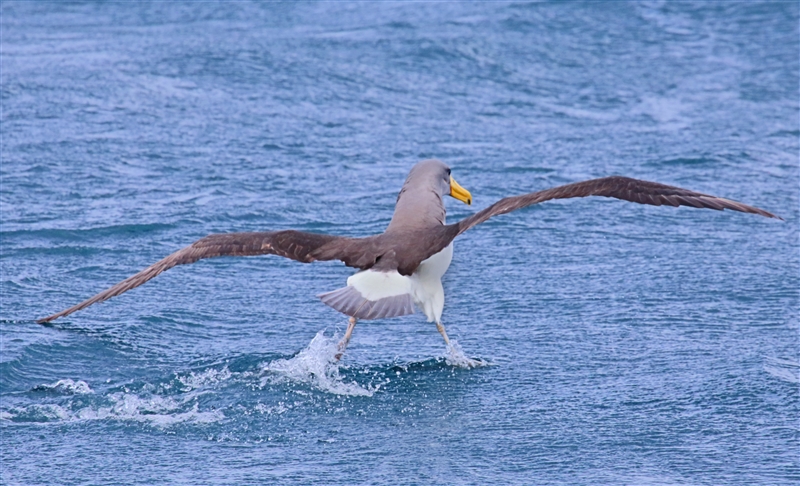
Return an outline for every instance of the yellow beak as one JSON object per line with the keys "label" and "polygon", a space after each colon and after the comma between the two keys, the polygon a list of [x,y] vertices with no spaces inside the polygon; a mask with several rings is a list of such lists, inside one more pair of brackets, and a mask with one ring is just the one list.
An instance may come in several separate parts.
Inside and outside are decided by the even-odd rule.
{"label": "yellow beak", "polygon": [[450,180],[450,196],[463,202],[467,204],[467,205],[471,205],[472,199],[470,192],[457,183],[451,175]]}

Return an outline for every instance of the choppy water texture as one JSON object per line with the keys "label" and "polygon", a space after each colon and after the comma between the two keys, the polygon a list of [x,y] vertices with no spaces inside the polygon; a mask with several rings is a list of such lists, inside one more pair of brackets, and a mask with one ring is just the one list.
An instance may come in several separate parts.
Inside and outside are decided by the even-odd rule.
{"label": "choppy water texture", "polygon": [[[799,447],[798,266],[798,70],[798,2],[562,3],[70,3],[2,2],[2,268],[1,456],[3,484],[263,483],[268,484],[775,484],[800,482]],[[445,325],[462,350],[449,350],[423,315],[359,324],[341,365],[331,360],[347,321],[313,297],[341,286],[351,271],[336,262],[305,265],[272,257],[209,260],[171,270],[143,287],[44,327],[33,320],[72,305],[208,233],[293,228],[358,236],[380,232],[389,221],[397,192],[410,165],[427,156],[444,159],[475,199],[473,208],[448,199],[451,222],[504,197],[592,177],[618,174],[670,183],[755,204],[786,218],[785,223],[733,212],[649,207],[602,199],[551,202],[490,221],[459,238],[446,285]],[[468,370],[457,365],[467,355],[488,365]]]}

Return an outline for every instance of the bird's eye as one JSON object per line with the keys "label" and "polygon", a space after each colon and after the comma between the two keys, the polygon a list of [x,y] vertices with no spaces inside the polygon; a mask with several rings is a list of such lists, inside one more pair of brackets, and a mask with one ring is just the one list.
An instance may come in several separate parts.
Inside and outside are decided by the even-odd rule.
{"label": "bird's eye", "polygon": [[448,176],[451,175],[451,169],[449,168],[448,167],[446,171]]}

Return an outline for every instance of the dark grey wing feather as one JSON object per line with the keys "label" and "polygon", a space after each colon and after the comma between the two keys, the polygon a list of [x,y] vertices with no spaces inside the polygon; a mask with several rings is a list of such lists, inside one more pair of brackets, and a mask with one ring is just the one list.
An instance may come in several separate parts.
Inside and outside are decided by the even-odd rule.
{"label": "dark grey wing feather", "polygon": [[561,186],[523,195],[504,198],[492,205],[456,223],[459,234],[495,216],[553,199],[560,199],[593,196],[609,197],[647,205],[689,206],[719,210],[727,209],[764,216],[770,218],[783,219],[773,214],[758,208],[735,201],[658,183],[617,176],[610,176]]}
{"label": "dark grey wing feather", "polygon": [[[60,312],[38,320],[39,323],[45,323],[121,294],[141,285],[176,265],[190,264],[202,259],[224,256],[250,256],[272,254],[307,263],[317,260],[341,260],[352,267],[363,262],[369,262],[369,239],[355,239],[329,235],[287,230],[288,231],[215,234],[207,236],[159,261],[108,289],[101,292],[87,300]],[[372,256],[373,264],[376,257]]]}

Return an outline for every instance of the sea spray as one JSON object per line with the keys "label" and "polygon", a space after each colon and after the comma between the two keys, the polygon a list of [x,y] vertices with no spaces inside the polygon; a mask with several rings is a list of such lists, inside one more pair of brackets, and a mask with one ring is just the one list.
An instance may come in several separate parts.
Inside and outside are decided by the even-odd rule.
{"label": "sea spray", "polygon": [[447,345],[446,350],[445,361],[448,365],[461,368],[473,368],[487,366],[491,364],[488,361],[470,358],[465,355],[462,349],[456,340],[451,339],[449,344]]}
{"label": "sea spray", "polygon": [[339,395],[360,396],[372,396],[375,390],[364,388],[353,382],[345,382],[339,372],[340,366],[334,355],[338,354],[337,341],[337,336],[326,337],[323,331],[319,331],[306,348],[290,359],[280,359],[269,362],[262,368],[266,375],[262,380],[262,385],[277,379],[310,384],[319,390]]}

